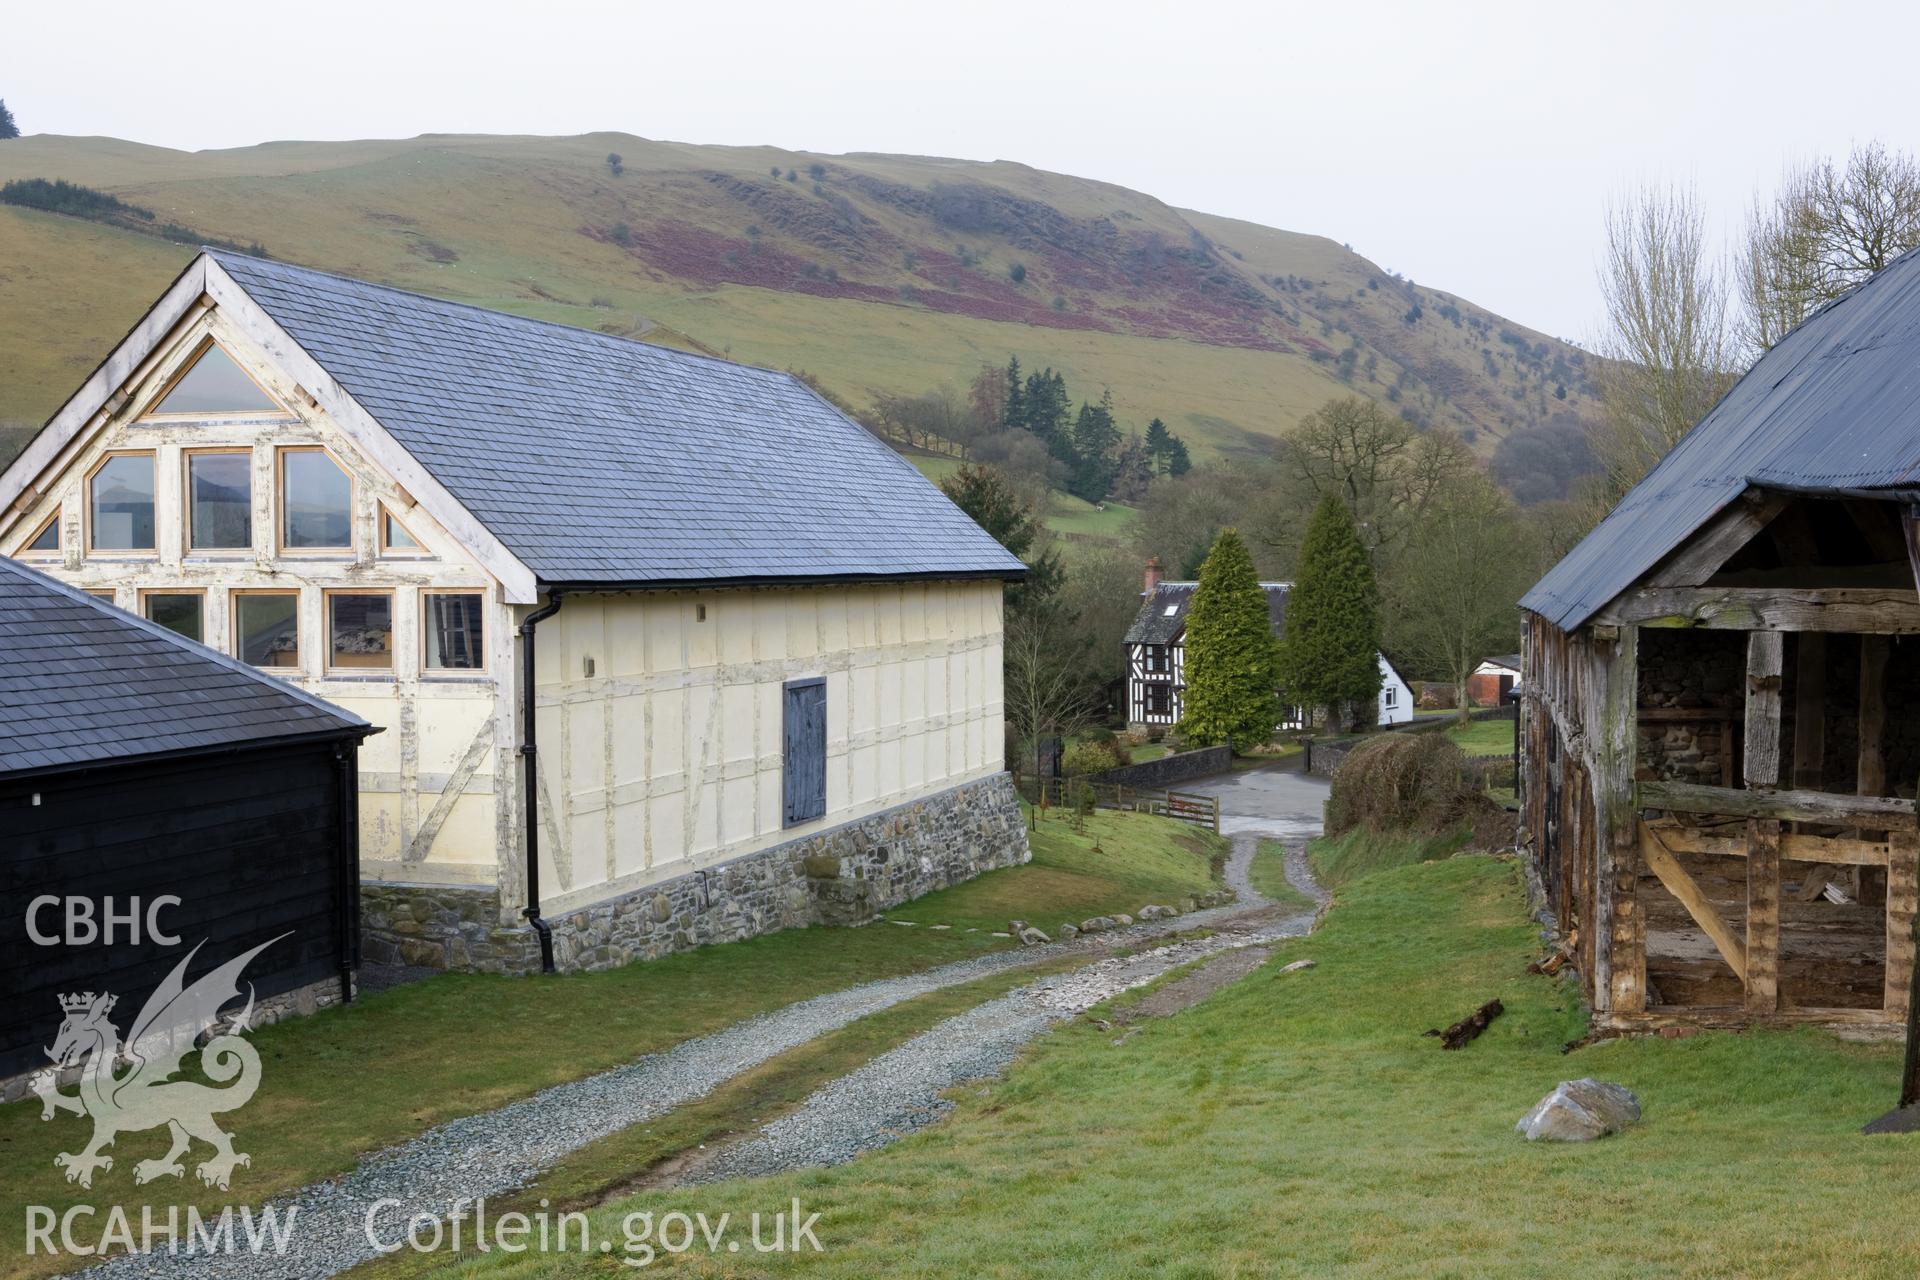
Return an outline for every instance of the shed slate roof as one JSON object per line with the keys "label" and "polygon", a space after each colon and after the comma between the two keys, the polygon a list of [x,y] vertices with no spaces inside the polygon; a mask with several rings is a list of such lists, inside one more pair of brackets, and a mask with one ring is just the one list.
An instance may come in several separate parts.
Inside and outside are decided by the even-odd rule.
{"label": "shed slate roof", "polygon": [[54,580],[18,562],[0,556],[0,776],[51,772],[137,758],[327,734],[363,736],[376,731],[366,721],[284,682]]}
{"label": "shed slate roof", "polygon": [[903,459],[791,375],[488,310],[228,252],[207,251],[238,284],[545,584],[658,585],[679,582],[1019,576],[1025,567]]}
{"label": "shed slate roof", "polygon": [[1575,629],[1681,545],[1743,490],[1753,485],[1817,492],[1876,491],[1903,499],[1920,479],[1920,251],[1907,252],[1862,286],[1816,313],[1768,352],[1612,512],[1526,594],[1520,605],[1565,630]]}
{"label": "shed slate roof", "polygon": [[[1162,581],[1145,599],[1139,612],[1123,638],[1123,643],[1168,644],[1179,638],[1185,629],[1187,615],[1197,583],[1192,581]],[[1260,583],[1266,594],[1272,631],[1277,636],[1283,630],[1286,602],[1292,584],[1284,582]]]}

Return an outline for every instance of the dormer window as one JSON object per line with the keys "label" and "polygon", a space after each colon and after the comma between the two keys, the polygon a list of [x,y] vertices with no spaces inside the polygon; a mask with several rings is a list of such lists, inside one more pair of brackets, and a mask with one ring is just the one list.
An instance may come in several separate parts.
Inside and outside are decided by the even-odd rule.
{"label": "dormer window", "polygon": [[149,416],[197,417],[229,415],[259,415],[288,416],[286,410],[275,400],[217,344],[210,341],[165,392]]}

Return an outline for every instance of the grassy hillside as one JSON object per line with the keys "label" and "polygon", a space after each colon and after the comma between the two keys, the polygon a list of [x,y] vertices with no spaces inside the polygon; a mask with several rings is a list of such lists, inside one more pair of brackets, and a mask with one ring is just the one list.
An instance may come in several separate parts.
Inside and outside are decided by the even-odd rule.
{"label": "grassy hillside", "polygon": [[[1139,192],[1010,164],[880,155],[813,156],[763,148],[701,147],[596,133],[572,138],[450,136],[344,143],[281,143],[193,154],[102,138],[32,137],[0,144],[0,178],[64,179],[106,191],[211,238],[263,245],[275,257],[539,317],[814,373],[850,401],[964,383],[982,362],[1055,366],[1081,394],[1110,385],[1127,426],[1161,415],[1203,459],[1259,451],[1307,410],[1348,389],[1391,402],[1419,420],[1468,431],[1483,453],[1513,427],[1593,410],[1574,350],[1438,291],[1397,280],[1331,241],[1175,209]],[[189,248],[99,224],[0,206],[0,425],[41,422],[190,256]]]}

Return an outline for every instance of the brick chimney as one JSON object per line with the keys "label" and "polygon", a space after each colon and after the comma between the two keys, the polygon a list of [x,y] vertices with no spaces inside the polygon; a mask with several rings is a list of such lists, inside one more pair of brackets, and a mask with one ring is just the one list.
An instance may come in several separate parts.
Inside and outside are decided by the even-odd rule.
{"label": "brick chimney", "polygon": [[1157,556],[1149,559],[1146,563],[1143,580],[1143,595],[1151,596],[1163,579],[1163,570]]}

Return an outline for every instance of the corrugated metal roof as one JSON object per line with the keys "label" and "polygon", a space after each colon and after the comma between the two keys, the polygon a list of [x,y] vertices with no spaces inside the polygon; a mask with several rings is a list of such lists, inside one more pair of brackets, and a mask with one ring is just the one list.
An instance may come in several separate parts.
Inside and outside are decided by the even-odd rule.
{"label": "corrugated metal roof", "polygon": [[1576,628],[1656,565],[1750,485],[1784,487],[1806,492],[1897,491],[1920,479],[1920,250],[1904,254],[1866,284],[1817,313],[1770,350],[1612,512],[1526,594],[1520,605],[1567,631]]}
{"label": "corrugated metal roof", "polygon": [[[1162,581],[1143,601],[1142,607],[1123,638],[1123,643],[1168,644],[1177,639],[1185,629],[1187,615],[1197,583],[1190,581]],[[1286,603],[1292,584],[1284,582],[1260,583],[1266,593],[1271,626],[1274,634],[1279,635],[1283,629]]]}
{"label": "corrugated metal roof", "polygon": [[543,582],[611,585],[822,578],[1018,576],[1025,568],[902,458],[790,375],[479,308],[227,252],[208,251],[236,282]]}
{"label": "corrugated metal roof", "polygon": [[122,760],[329,733],[364,734],[373,730],[364,720],[284,682],[54,580],[18,562],[0,556],[0,775],[50,771]]}

